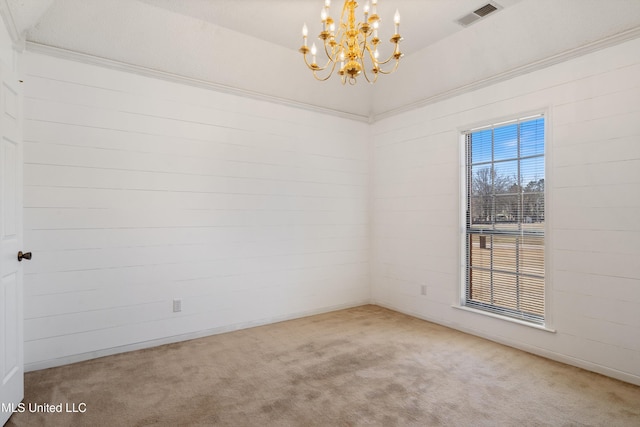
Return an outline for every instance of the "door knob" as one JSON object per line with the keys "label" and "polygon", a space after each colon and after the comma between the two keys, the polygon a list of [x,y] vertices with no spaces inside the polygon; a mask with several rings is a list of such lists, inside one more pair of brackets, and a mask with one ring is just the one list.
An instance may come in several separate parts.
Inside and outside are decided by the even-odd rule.
{"label": "door knob", "polygon": [[31,260],[32,257],[32,253],[30,252],[23,253],[22,251],[19,251],[17,255],[18,262],[24,260],[22,259]]}

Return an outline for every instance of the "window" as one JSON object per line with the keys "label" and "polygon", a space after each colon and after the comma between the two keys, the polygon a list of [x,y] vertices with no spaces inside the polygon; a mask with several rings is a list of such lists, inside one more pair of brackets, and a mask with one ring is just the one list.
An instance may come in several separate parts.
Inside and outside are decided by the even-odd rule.
{"label": "window", "polygon": [[480,128],[464,133],[466,156],[466,188],[465,251],[466,255],[464,305],[470,307],[539,324],[544,324],[544,280],[545,164],[545,144],[544,117],[537,116]]}

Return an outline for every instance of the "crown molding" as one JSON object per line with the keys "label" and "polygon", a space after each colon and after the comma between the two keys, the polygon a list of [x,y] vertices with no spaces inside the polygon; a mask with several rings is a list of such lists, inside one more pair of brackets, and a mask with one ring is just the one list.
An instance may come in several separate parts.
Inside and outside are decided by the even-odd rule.
{"label": "crown molding", "polygon": [[4,23],[8,33],[13,42],[15,50],[19,52],[23,51],[25,47],[25,41],[21,34],[18,32],[16,24],[10,9],[8,5],[7,0],[0,0],[0,15]]}
{"label": "crown molding", "polygon": [[613,46],[626,42],[640,37],[640,26],[622,32],[560,53],[513,69],[502,73],[425,98],[421,100],[379,113],[372,114],[371,122],[374,122],[435,103],[505,81],[520,76],[549,67],[556,64]]}
{"label": "crown molding", "polygon": [[[22,43],[27,51],[52,56],[59,58],[131,73],[172,82],[282,105],[367,123],[371,123],[448,99],[549,67],[556,64],[632,40],[640,37],[640,26],[622,32],[507,71],[502,73],[431,96],[384,112],[367,115],[360,115],[260,93],[226,85],[188,77],[163,71],[86,54],[29,41]],[[17,34],[12,17],[6,5],[6,0],[0,0],[0,11],[12,38],[17,37],[14,42],[18,47],[20,38]]]}
{"label": "crown molding", "polygon": [[145,67],[60,48],[29,41],[25,45],[27,51],[82,63],[130,73],[214,91],[277,104],[329,115],[366,123],[370,122],[370,116],[356,114],[310,104],[239,88],[180,75]]}

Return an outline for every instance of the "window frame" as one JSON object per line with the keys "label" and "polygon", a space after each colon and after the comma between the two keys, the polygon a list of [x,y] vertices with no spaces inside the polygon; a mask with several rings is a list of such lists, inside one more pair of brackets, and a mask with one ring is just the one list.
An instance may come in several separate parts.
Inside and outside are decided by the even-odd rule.
{"label": "window frame", "polygon": [[[529,112],[481,122],[473,125],[458,128],[460,141],[460,204],[459,208],[461,230],[459,244],[460,262],[458,303],[452,307],[467,311],[552,332],[552,317],[551,313],[552,299],[550,274],[552,258],[549,251],[551,238],[549,233],[550,225],[550,193],[549,178],[551,174],[550,161],[551,156],[550,145],[550,133],[549,110],[540,109]],[[497,128],[515,123],[539,119],[544,119],[543,133],[544,137],[544,194],[544,223],[542,236],[544,252],[544,284],[543,315],[538,320],[511,314],[506,314],[499,309],[484,309],[481,304],[467,304],[468,258],[467,238],[468,234],[468,189],[468,169],[467,135],[486,129]]]}

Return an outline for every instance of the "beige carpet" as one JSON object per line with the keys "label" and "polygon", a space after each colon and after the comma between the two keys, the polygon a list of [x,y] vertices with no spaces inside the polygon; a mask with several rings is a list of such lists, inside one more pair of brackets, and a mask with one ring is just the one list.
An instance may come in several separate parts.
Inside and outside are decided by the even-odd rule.
{"label": "beige carpet", "polygon": [[[27,412],[12,415],[8,426],[137,426],[156,425],[179,426],[441,426],[640,426],[640,387],[635,386],[545,359],[375,306],[364,306],[316,316],[93,360],[57,368],[28,373],[25,379]],[[86,405],[85,413],[28,413],[28,405],[35,403]]]}

